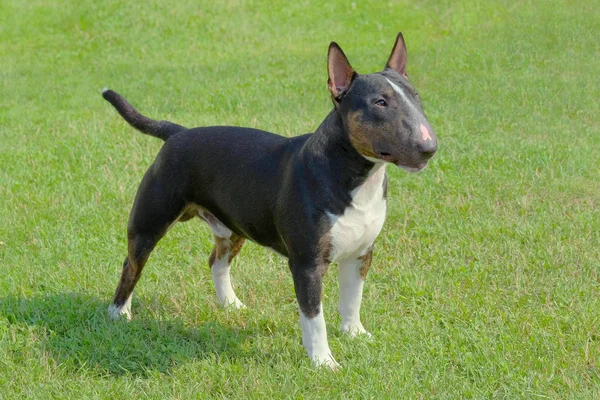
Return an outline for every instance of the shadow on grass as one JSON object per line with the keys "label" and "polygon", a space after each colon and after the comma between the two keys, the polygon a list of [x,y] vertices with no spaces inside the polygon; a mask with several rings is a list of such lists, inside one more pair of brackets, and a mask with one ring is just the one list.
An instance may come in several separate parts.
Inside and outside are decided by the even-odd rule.
{"label": "shadow on grass", "polygon": [[9,296],[0,298],[0,315],[6,318],[11,325],[27,324],[29,334],[35,335],[36,341],[62,366],[70,366],[76,369],[85,367],[95,369],[101,374],[146,376],[154,371],[166,373],[174,366],[194,359],[226,357],[232,359],[252,356],[242,345],[252,332],[212,322],[193,327],[185,327],[182,322],[135,318],[131,321],[112,321],[107,317],[106,303],[95,298],[77,294],[61,294],[28,298]]}

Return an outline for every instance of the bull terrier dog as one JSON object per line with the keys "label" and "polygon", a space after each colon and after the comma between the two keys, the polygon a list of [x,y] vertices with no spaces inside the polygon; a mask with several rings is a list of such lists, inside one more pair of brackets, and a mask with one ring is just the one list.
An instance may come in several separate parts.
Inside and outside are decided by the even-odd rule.
{"label": "bull terrier dog", "polygon": [[351,335],[369,335],[359,319],[364,281],[371,265],[374,243],[384,224],[387,206],[386,165],[392,164],[411,172],[422,171],[437,150],[437,138],[423,111],[420,100],[406,73],[407,53],[403,35],[399,33],[383,72],[361,75],[354,70],[339,45],[332,41],[328,50],[328,87],[334,107],[314,133],[289,138],[251,128],[224,126],[189,128],[167,121],[156,121],[142,115],[116,92],[106,89],[101,93],[128,123],[141,132],[162,139],[165,143],[144,176],[137,192],[128,223],[128,252],[109,313],[116,318],[123,315],[131,319],[131,298],[144,266],[157,243],[175,223],[198,217],[208,224],[214,235],[215,245],[208,258],[218,299],[225,306],[240,308],[244,306],[233,290],[230,278],[230,265],[247,238],[288,258],[298,303],[303,345],[313,363],[337,369],[338,365],[330,351],[322,305],[322,280],[331,263],[337,262],[339,267],[339,311],[342,321],[341,330]]}

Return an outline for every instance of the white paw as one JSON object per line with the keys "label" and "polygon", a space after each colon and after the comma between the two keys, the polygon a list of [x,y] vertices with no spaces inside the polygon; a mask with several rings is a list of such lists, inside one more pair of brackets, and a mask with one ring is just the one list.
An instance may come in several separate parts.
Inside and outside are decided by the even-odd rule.
{"label": "white paw", "polygon": [[342,325],[341,330],[342,332],[347,334],[352,337],[364,336],[368,338],[372,338],[372,334],[365,330],[361,322],[357,323],[359,324],[350,324]]}
{"label": "white paw", "polygon": [[311,361],[314,366],[319,368],[320,367],[325,367],[335,372],[341,368],[340,364],[336,362],[332,355],[330,353],[320,356],[315,355],[311,357]]}
{"label": "white paw", "polygon": [[247,307],[236,297],[232,299],[230,298],[226,298],[221,301],[222,306],[225,308],[229,308],[237,310],[244,309]]}
{"label": "white paw", "polygon": [[114,304],[109,305],[108,309],[108,313],[111,319],[115,320],[121,318],[123,315],[127,320],[131,320],[132,318],[130,304],[126,304],[120,307],[118,307]]}

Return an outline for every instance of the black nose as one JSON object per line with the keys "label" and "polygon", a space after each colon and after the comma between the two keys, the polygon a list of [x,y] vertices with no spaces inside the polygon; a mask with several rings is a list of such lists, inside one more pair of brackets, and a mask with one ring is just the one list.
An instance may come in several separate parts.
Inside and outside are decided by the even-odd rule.
{"label": "black nose", "polygon": [[435,140],[427,140],[425,141],[421,141],[418,145],[418,149],[422,156],[426,158],[431,158],[436,153],[437,149],[437,144]]}

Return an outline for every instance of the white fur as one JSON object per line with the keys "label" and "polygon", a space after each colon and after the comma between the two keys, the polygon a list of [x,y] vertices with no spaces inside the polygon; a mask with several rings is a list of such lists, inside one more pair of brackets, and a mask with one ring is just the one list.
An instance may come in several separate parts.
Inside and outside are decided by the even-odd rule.
{"label": "white fur", "polygon": [[353,258],[339,262],[338,280],[340,292],[338,310],[342,318],[342,322],[341,331],[350,334],[348,335],[355,336],[363,334],[371,336],[364,328],[360,320],[360,310],[364,281],[360,274],[360,268],[363,261],[357,258]]}
{"label": "white fur", "polygon": [[372,245],[382,228],[386,214],[386,201],[383,197],[383,182],[385,178],[385,163],[379,162],[374,166],[369,175],[362,185],[353,190],[351,194],[352,198],[351,204],[347,207],[342,215],[327,214],[332,224],[330,231],[332,243],[332,250],[330,254],[330,261],[356,258]]}
{"label": "white fur", "polygon": [[320,305],[319,312],[315,317],[311,318],[306,317],[302,311],[299,311],[300,317],[300,321],[302,332],[302,341],[310,359],[317,366],[326,366],[334,370],[338,369],[339,365],[334,359],[328,344],[325,320],[324,319],[322,305]]}
{"label": "white fur", "polygon": [[204,221],[208,223],[215,236],[220,238],[227,239],[231,237],[233,232],[226,226],[209,212],[205,210],[198,206],[198,214]]}
{"label": "white fur", "polygon": [[412,108],[414,112],[418,115],[422,115],[422,112],[418,110],[408,98],[402,89],[387,78],[385,78],[394,90],[396,92],[397,92],[404,101],[408,106],[408,107]]}
{"label": "white fur", "polygon": [[117,319],[121,316],[126,316],[127,320],[131,320],[132,316],[131,312],[131,308],[132,294],[130,294],[126,301],[122,306],[118,307],[114,304],[110,304],[108,310],[109,315],[111,319]]}
{"label": "white fur", "polygon": [[[230,253],[228,250],[220,259],[216,259],[211,267],[211,272],[218,299],[222,306],[227,307],[232,307],[236,309],[246,308],[236,295],[232,286],[230,274],[230,265],[229,261]],[[198,206],[198,215],[207,222],[216,237],[224,240],[223,246],[230,248],[232,244],[230,239],[233,233],[230,229],[226,227],[223,223],[207,211]]]}
{"label": "white fur", "polygon": [[[234,291],[231,283],[229,257],[230,253],[228,251],[222,258],[215,260],[214,264],[211,267],[212,276],[218,298],[221,304],[225,307],[232,307],[236,309],[245,308],[245,305],[239,300]],[[231,241],[226,238],[226,245],[231,247]]]}

